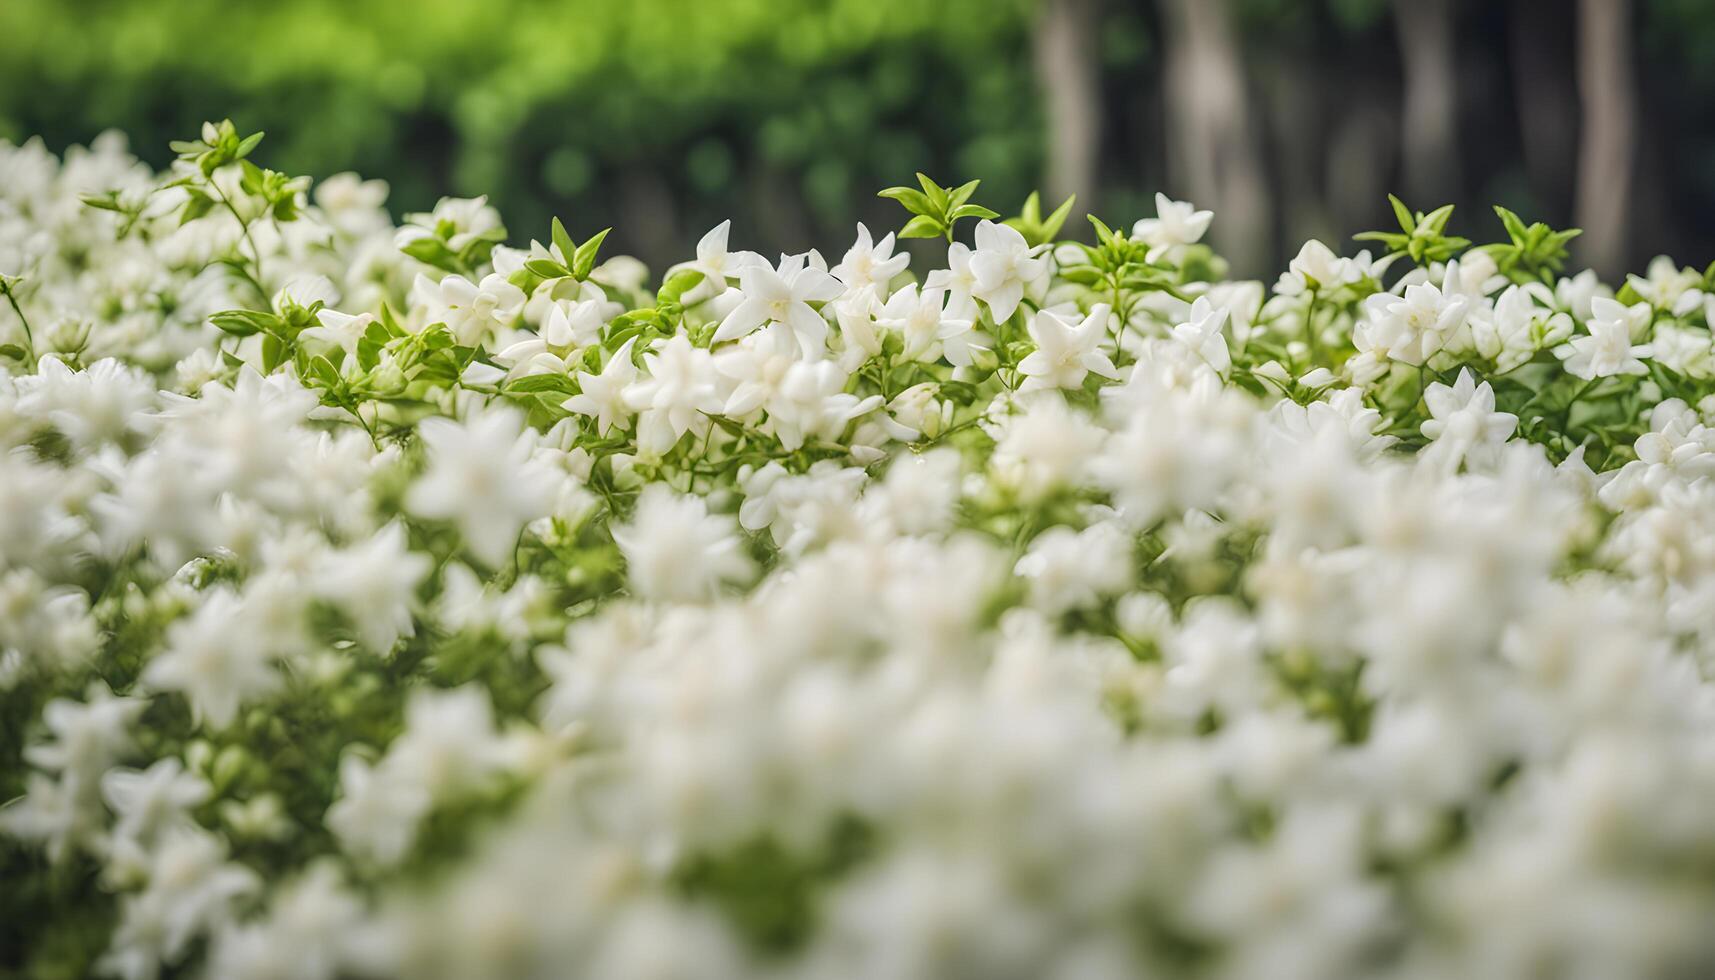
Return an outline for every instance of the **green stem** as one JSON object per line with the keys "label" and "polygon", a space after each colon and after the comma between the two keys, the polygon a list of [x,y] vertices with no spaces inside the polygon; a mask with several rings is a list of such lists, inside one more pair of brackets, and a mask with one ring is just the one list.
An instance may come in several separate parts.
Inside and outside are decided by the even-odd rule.
{"label": "green stem", "polygon": [[1312,368],[1320,366],[1321,359],[1319,345],[1315,323],[1315,316],[1318,296],[1315,289],[1310,289],[1309,298],[1305,313],[1305,325],[1306,339]]}
{"label": "green stem", "polygon": [[22,310],[13,292],[11,285],[0,286],[0,292],[3,292],[9,304],[19,319],[24,331],[28,358],[27,363],[33,368],[36,363],[36,354],[33,339],[33,333],[27,317]]}
{"label": "green stem", "polygon": [[242,237],[249,244],[253,259],[254,275],[252,283],[258,291],[265,306],[269,301],[263,282],[261,253],[250,233],[250,224],[238,211],[232,202],[211,176],[208,180],[209,185],[229,212],[240,225]]}

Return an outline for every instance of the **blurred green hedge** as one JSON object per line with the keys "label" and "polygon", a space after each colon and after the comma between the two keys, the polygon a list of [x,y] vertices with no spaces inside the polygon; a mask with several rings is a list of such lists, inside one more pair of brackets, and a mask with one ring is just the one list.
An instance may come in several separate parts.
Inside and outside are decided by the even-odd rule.
{"label": "blurred green hedge", "polygon": [[395,209],[426,208],[439,194],[488,194],[520,235],[542,235],[551,213],[587,230],[629,218],[615,234],[618,244],[657,257],[743,205],[761,242],[802,240],[851,215],[851,204],[921,168],[949,180],[980,174],[997,201],[1017,203],[1041,171],[1041,121],[1027,59],[1028,0],[365,0],[301,0],[267,4],[236,0],[4,0],[0,5],[0,106],[0,137],[42,135],[56,151],[113,126],[127,132],[138,155],[163,164],[168,140],[193,132],[202,119],[230,116],[244,128],[269,131],[265,157],[272,167],[321,176],[347,169],[390,179]]}

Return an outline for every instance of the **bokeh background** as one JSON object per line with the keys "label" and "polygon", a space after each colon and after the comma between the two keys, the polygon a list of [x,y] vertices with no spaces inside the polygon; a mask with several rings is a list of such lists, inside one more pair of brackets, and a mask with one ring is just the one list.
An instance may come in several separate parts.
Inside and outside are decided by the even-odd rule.
{"label": "bokeh background", "polygon": [[1388,190],[1420,208],[1456,202],[1455,229],[1483,240],[1500,233],[1487,204],[1503,203],[1530,219],[1586,227],[1579,258],[1610,273],[1664,251],[1699,267],[1715,255],[1715,0],[276,0],[0,0],[0,138],[42,136],[55,151],[119,127],[144,159],[164,165],[167,143],[220,116],[269,133],[261,159],[279,169],[322,176],[349,169],[390,181],[395,212],[427,208],[439,195],[488,193],[517,238],[543,237],[551,214],[586,232],[614,224],[613,242],[656,265],[677,258],[717,219],[738,215],[737,241],[764,249],[844,246],[857,219],[894,227],[901,213],[872,192],[924,170],[946,183],[982,177],[979,200],[1008,214],[1037,186],[1120,222],[1151,214],[1155,189],[1217,210],[1212,238],[1242,275],[1268,274],[1307,236],[1333,240],[1388,223]]}

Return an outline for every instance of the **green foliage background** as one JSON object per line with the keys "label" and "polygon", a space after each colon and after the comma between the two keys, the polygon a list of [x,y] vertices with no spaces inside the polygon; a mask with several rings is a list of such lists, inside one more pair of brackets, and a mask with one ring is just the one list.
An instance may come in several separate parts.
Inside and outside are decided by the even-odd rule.
{"label": "green foliage background", "polygon": [[[167,141],[194,133],[202,120],[230,117],[246,130],[267,130],[270,161],[287,172],[324,176],[347,169],[390,181],[395,213],[429,207],[442,194],[490,194],[517,238],[541,237],[555,213],[580,228],[616,227],[613,246],[660,267],[721,218],[741,216],[737,241],[765,250],[844,247],[855,219],[893,228],[897,210],[871,195],[922,170],[949,184],[982,177],[981,202],[1009,214],[1043,181],[1049,137],[1033,65],[1032,41],[1041,0],[103,0],[0,0],[0,139],[40,135],[55,152],[117,127],[152,165],[167,163]],[[1405,191],[1399,143],[1403,43],[1396,5],[1384,0],[1227,0],[1238,30],[1269,202],[1264,235],[1276,267],[1308,236],[1330,241],[1388,220],[1384,191]],[[1450,0],[1456,15],[1458,168],[1432,196],[1460,206],[1459,233],[1493,234],[1486,206],[1497,201],[1531,219],[1572,226],[1577,117],[1575,0]],[[1698,266],[1715,257],[1715,11],[1709,0],[1633,0],[1638,117],[1629,267],[1663,251]],[[1079,202],[1118,222],[1151,214],[1154,190],[1195,197],[1169,163],[1176,142],[1163,85],[1169,38],[1159,0],[1095,0],[1100,26],[1088,56],[1100,64],[1100,140],[1096,191]],[[1529,92],[1549,92],[1548,143],[1530,148],[1520,120]],[[1358,147],[1340,139],[1345,121],[1366,118],[1374,140]],[[1340,191],[1352,172],[1378,175],[1357,197]],[[1518,58],[1523,36],[1541,39],[1535,66]],[[1218,220],[1211,238],[1218,249],[1233,226]]]}
{"label": "green foliage background", "polygon": [[100,0],[8,0],[0,5],[0,37],[32,39],[0,60],[0,133],[14,139],[40,133],[54,149],[87,140],[105,126],[124,128],[138,153],[160,165],[168,139],[195,132],[201,119],[227,117],[268,132],[272,162],[288,171],[321,175],[351,169],[392,182],[394,208],[427,207],[440,193],[488,194],[520,232],[540,231],[550,213],[576,214],[580,226],[627,225],[620,212],[660,219],[621,244],[647,252],[700,231],[730,213],[733,193],[754,198],[763,239],[800,239],[835,218],[849,219],[852,201],[917,170],[978,174],[1002,197],[1022,199],[1040,168],[1040,127],[1023,32],[1029,5],[1021,0],[645,0],[639,2],[512,0],[312,0],[275,4],[204,0],[119,3]]}

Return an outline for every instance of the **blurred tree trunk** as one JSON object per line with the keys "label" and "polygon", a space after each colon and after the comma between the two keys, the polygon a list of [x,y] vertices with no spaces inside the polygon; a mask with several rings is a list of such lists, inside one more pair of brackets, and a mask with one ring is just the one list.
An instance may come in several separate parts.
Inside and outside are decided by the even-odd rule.
{"label": "blurred tree trunk", "polygon": [[1510,11],[1509,40],[1513,72],[1513,91],[1525,162],[1533,193],[1544,210],[1542,215],[1525,215],[1526,219],[1562,222],[1570,214],[1575,180],[1577,105],[1570,24],[1565,18],[1544,17],[1540,0],[1513,0]]}
{"label": "blurred tree trunk", "polygon": [[1393,0],[1404,74],[1403,132],[1405,185],[1413,208],[1426,211],[1459,197],[1462,186],[1456,142],[1457,89],[1456,84],[1455,20],[1452,0]]}
{"label": "blurred tree trunk", "polygon": [[1258,151],[1257,135],[1251,124],[1249,98],[1228,0],[1162,0],[1170,173],[1196,204],[1213,209],[1217,215],[1211,234],[1239,276],[1261,274],[1270,259],[1272,232],[1268,190]]}
{"label": "blurred tree trunk", "polygon": [[1632,55],[1631,5],[1629,0],[1580,0],[1578,28],[1578,79],[1583,117],[1580,138],[1576,211],[1577,224],[1585,231],[1576,243],[1583,261],[1605,277],[1621,272],[1626,256],[1626,225],[1629,215],[1635,130],[1635,101]]}
{"label": "blurred tree trunk", "polygon": [[1093,209],[1100,135],[1099,45],[1097,0],[1043,0],[1033,36],[1034,66],[1048,121],[1048,168],[1046,178],[1049,206],[1075,193],[1086,211]]}

